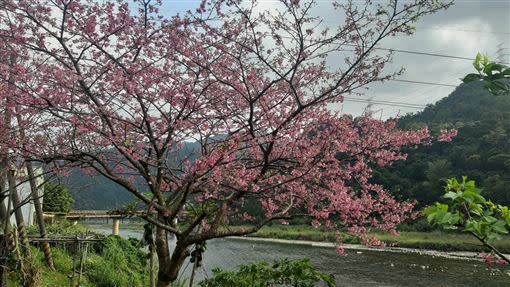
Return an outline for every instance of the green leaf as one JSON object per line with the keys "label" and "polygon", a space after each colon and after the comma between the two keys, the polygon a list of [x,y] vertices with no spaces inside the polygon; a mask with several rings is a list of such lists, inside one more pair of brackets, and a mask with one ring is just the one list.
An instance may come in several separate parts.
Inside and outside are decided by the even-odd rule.
{"label": "green leaf", "polygon": [[486,53],[483,57],[483,65],[486,66],[489,62],[489,58],[487,54]]}
{"label": "green leaf", "polygon": [[475,233],[479,235],[480,235],[480,223],[476,221],[472,220],[468,220],[466,223],[465,227],[465,231],[470,231]]}
{"label": "green leaf", "polygon": [[505,222],[499,220],[493,224],[492,227],[495,232],[502,234],[508,234],[508,231],[505,226]]}
{"label": "green leaf", "polygon": [[483,212],[483,209],[481,204],[473,203],[469,205],[470,213],[474,214],[478,216],[482,216]]}
{"label": "green leaf", "polygon": [[482,79],[482,76],[478,74],[477,74],[472,73],[467,75],[461,80],[465,83],[467,83],[480,80]]}
{"label": "green leaf", "polygon": [[486,65],[483,70],[484,73],[490,76],[494,74],[492,73],[495,71],[499,72],[503,71],[506,67],[506,66],[496,63],[493,62]]}
{"label": "green leaf", "polygon": [[506,67],[507,68],[500,73],[504,76],[510,76],[510,68]]}
{"label": "green leaf", "polygon": [[477,71],[481,71],[482,69],[481,64],[480,66],[480,62],[482,57],[483,56],[479,53],[478,52],[473,63],[473,65]]}
{"label": "green leaf", "polygon": [[468,202],[474,202],[485,203],[486,201],[484,197],[479,194],[479,190],[477,189],[468,189],[462,193],[462,198],[463,198]]}
{"label": "green leaf", "polygon": [[493,224],[499,221],[498,220],[498,219],[492,216],[484,216],[482,219],[488,223]]}
{"label": "green leaf", "polygon": [[447,199],[451,199],[453,201],[457,199],[461,194],[460,194],[453,192],[449,191],[451,192],[447,192],[444,196],[443,194],[443,198]]}

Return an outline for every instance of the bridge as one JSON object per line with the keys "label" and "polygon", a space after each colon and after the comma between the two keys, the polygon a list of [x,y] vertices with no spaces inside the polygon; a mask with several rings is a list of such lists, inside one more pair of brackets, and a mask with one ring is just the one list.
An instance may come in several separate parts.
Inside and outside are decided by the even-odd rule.
{"label": "bridge", "polygon": [[56,218],[66,218],[71,221],[73,225],[77,224],[78,220],[82,218],[112,218],[113,223],[112,232],[113,235],[119,235],[120,225],[120,220],[128,216],[127,214],[119,211],[99,210],[73,210],[67,213],[63,212],[44,212],[43,215],[44,218],[47,218],[53,221],[55,217]]}

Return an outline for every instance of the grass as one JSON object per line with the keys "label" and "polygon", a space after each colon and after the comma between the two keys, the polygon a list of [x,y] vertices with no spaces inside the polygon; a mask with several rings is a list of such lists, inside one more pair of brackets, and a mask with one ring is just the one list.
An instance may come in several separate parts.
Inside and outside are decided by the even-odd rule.
{"label": "grass", "polygon": [[[379,239],[386,243],[396,246],[403,247],[449,251],[482,251],[486,250],[477,239],[467,233],[435,231],[428,232],[408,231],[404,231],[398,236],[383,232],[371,232],[370,235],[374,235]],[[272,225],[263,227],[260,231],[250,236],[256,237],[273,238],[295,240],[304,240],[326,242],[334,242],[337,238],[334,231],[329,230],[322,228],[315,228],[305,225]],[[510,253],[510,238],[508,236],[500,240],[493,243],[497,248],[506,253]],[[346,234],[342,234],[343,243],[360,244],[360,238]]]}
{"label": "grass", "polygon": [[[44,287],[54,287],[69,286],[73,271],[73,258],[67,251],[61,248],[52,248],[52,253],[56,270],[51,270],[46,266],[43,252],[32,246],[31,251],[34,257],[33,263],[35,268],[37,268],[39,273],[39,286]],[[18,272],[9,272],[7,279],[7,286],[18,287],[24,286],[23,285]],[[89,287],[98,286],[91,283],[85,275],[81,281],[80,287]]]}
{"label": "grass", "polygon": [[148,286],[149,276],[147,260],[148,258],[147,254],[129,240],[123,239],[118,236],[108,236],[99,248],[99,252],[88,257],[86,264],[89,278],[99,286],[107,287],[128,286]]}
{"label": "grass", "polygon": [[[139,243],[135,240],[124,239],[118,236],[109,236],[105,240],[90,247],[85,262],[85,267],[80,286],[85,287],[137,287],[148,286],[149,280],[149,270],[147,262],[147,253],[140,249]],[[53,247],[52,250],[55,266],[55,270],[51,270],[46,267],[43,252],[37,248],[33,247],[31,249],[34,258],[32,261],[34,266],[38,271],[38,286],[45,287],[55,287],[70,286],[74,265],[78,270],[79,262],[79,255],[73,256],[70,251],[60,247]],[[7,286],[20,287],[23,285],[20,279],[20,273],[13,269],[8,275],[8,282]],[[75,272],[74,281],[75,286],[77,282],[78,274]]]}

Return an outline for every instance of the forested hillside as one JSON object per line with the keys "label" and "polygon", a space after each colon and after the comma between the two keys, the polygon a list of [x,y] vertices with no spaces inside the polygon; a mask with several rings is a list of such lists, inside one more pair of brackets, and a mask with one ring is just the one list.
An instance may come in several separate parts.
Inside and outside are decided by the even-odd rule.
{"label": "forested hillside", "polygon": [[134,196],[116,184],[101,176],[89,176],[78,170],[74,170],[71,174],[63,183],[69,187],[72,195],[75,199],[74,209],[89,210],[110,210],[120,208],[134,201]]}
{"label": "forested hillside", "polygon": [[[85,175],[81,170],[77,169],[72,171],[69,177],[61,180],[62,184],[67,185],[76,201],[73,209],[90,210],[110,210],[122,208],[129,204],[135,203],[136,199],[132,194],[117,184],[99,175]],[[173,166],[178,166],[183,159],[194,160],[196,156],[197,144],[189,142],[180,149],[175,152],[169,154],[168,165]],[[135,185],[142,187],[145,186],[142,180],[135,179]]]}
{"label": "forested hillside", "polygon": [[447,97],[419,113],[405,116],[399,120],[399,128],[410,129],[427,125],[431,131],[436,132],[441,128],[458,128],[458,136],[450,143],[437,143],[414,150],[409,150],[408,160],[404,162],[397,162],[390,167],[377,171],[375,179],[383,184],[397,196],[405,199],[414,198],[418,200],[418,205],[423,206],[436,201],[443,192],[444,180],[449,177],[466,175],[475,180],[484,190],[484,195],[496,202],[510,204],[510,103],[510,96],[506,95],[495,96],[486,91],[481,83],[472,83],[461,85]]}

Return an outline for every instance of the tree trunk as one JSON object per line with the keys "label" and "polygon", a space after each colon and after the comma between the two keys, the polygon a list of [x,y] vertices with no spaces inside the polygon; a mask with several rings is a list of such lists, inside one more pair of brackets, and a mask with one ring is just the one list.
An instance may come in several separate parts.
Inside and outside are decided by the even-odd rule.
{"label": "tree trunk", "polygon": [[1,235],[0,236],[0,287],[7,287],[7,273],[8,271],[7,266],[8,248],[7,235],[3,234]]}
{"label": "tree trunk", "polygon": [[7,187],[6,189],[5,175],[4,171],[6,167],[5,168],[5,164],[1,163],[0,164],[0,225],[2,226],[2,230],[4,230],[4,234],[7,234],[7,230],[9,230],[8,226],[5,226],[10,224],[9,216],[9,212],[7,209],[6,203],[9,201],[9,191]]}
{"label": "tree trunk", "polygon": [[[29,181],[32,201],[33,201],[35,209],[36,217],[39,233],[41,238],[47,238],[47,236],[43,214],[43,210],[40,198],[39,197],[38,189],[32,164],[31,162],[26,162],[25,167],[26,165],[27,174]],[[52,270],[54,270],[54,264],[51,250],[49,242],[43,242],[41,246],[44,253],[47,266]],[[24,129],[20,129],[19,133],[21,139],[24,139],[26,136]],[[19,114],[16,115],[18,122],[21,122],[21,117]]]}
{"label": "tree trunk", "polygon": [[155,254],[156,256],[155,247],[154,241],[149,248],[150,250],[150,256],[149,260],[150,264],[150,287],[156,287],[156,275],[155,277],[156,269],[156,264],[155,266],[156,261]]}
{"label": "tree trunk", "polygon": [[[4,202],[7,197],[1,196],[0,197],[0,224],[2,225],[2,230],[5,230],[5,226],[3,226],[7,222],[6,219],[8,216],[7,208],[6,207]],[[6,191],[3,189],[4,188],[0,189],[0,193],[4,193]]]}
{"label": "tree trunk", "polygon": [[178,241],[174,250],[174,251],[170,257],[168,242],[168,232],[161,228],[157,227],[156,232],[156,249],[158,256],[158,260],[159,266],[157,287],[171,287],[173,283],[177,280],[179,273],[186,258],[189,255],[188,246]]}
{"label": "tree trunk", "polygon": [[[47,236],[43,214],[43,210],[41,202],[39,196],[37,184],[35,180],[33,168],[32,164],[29,162],[26,163],[27,173],[29,179],[30,186],[31,192],[31,196],[35,207],[36,219],[39,231],[41,238],[47,238]],[[43,242],[41,246],[45,256],[47,266],[52,270],[54,270],[54,266],[50,244],[47,242]]]}
{"label": "tree trunk", "polygon": [[16,189],[16,185],[14,175],[15,171],[9,171],[7,176],[9,188],[13,205],[18,232],[20,240],[25,249],[26,252],[30,252],[27,234],[26,227],[23,216],[21,208],[21,201],[19,197],[18,193]]}
{"label": "tree trunk", "polygon": [[10,191],[6,181],[7,171],[8,167],[7,166],[7,155],[3,152],[0,156],[0,189],[1,193],[0,198],[0,218],[2,227],[6,236],[10,230],[10,204],[12,204],[10,198]]}

